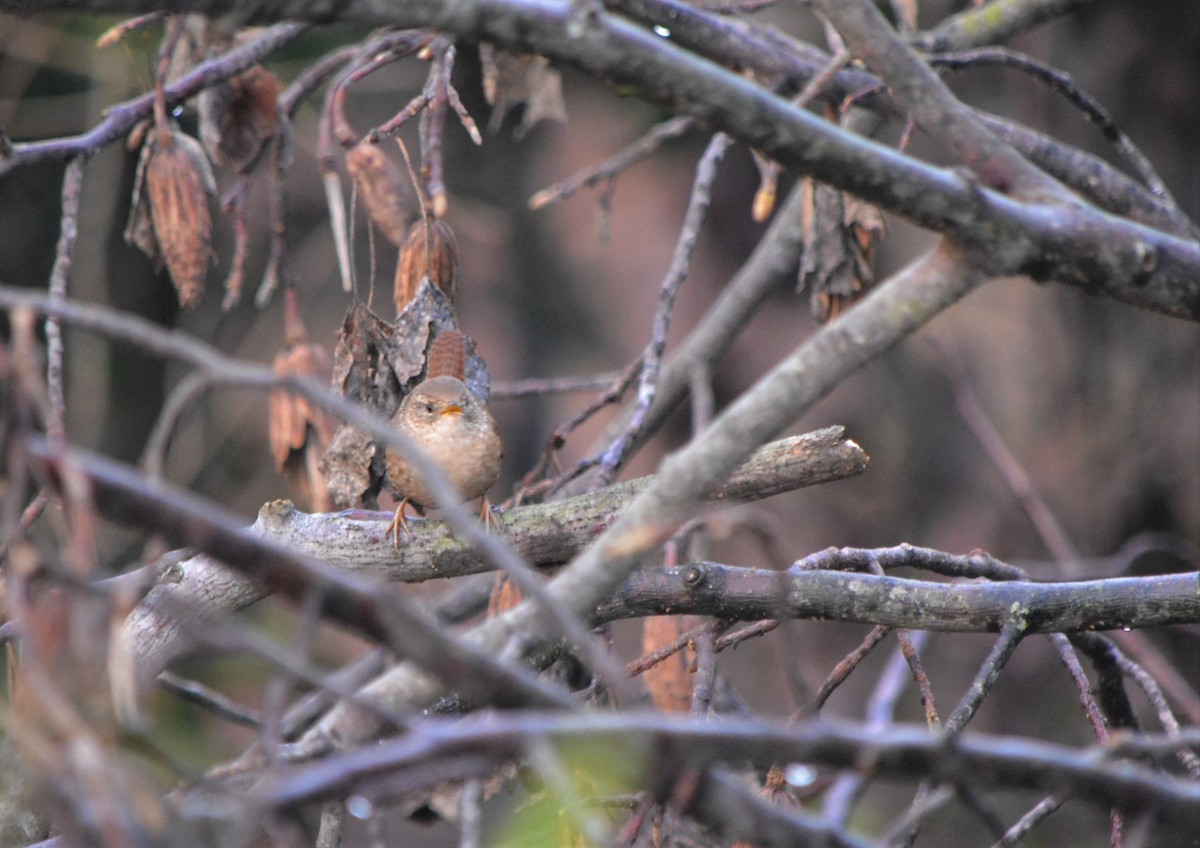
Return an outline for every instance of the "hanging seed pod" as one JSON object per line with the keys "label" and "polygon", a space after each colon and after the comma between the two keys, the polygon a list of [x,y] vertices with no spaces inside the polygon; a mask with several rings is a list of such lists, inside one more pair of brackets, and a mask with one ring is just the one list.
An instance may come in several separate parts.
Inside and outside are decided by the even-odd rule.
{"label": "hanging seed pod", "polygon": [[403,245],[410,221],[414,217],[404,183],[397,169],[377,145],[366,142],[360,142],[345,153],[346,168],[355,183],[358,196],[362,201],[371,219],[389,241],[396,246]]}
{"label": "hanging seed pod", "polygon": [[393,292],[398,315],[415,295],[423,279],[428,276],[452,303],[456,285],[457,247],[456,240],[448,224],[442,219],[426,219],[415,222],[409,229],[400,254]]}
{"label": "hanging seed pod", "polygon": [[213,254],[211,242],[212,222],[209,202],[215,191],[213,176],[200,144],[188,135],[165,126],[154,131],[146,143],[151,145],[144,176],[154,234],[183,308],[194,306],[203,294],[207,273]]}

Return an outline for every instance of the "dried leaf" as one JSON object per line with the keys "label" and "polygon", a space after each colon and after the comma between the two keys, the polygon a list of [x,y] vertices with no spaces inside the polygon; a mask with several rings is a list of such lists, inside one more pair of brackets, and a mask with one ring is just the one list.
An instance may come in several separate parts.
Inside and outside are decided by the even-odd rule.
{"label": "dried leaf", "polygon": [[805,201],[802,217],[804,249],[800,267],[800,288],[808,287],[813,315],[821,322],[829,320],[859,299],[874,282],[873,261],[875,247],[883,232],[883,219],[876,207],[853,198],[848,198],[835,189],[807,178],[804,183]]}
{"label": "dried leaf", "polygon": [[456,240],[452,230],[444,220],[425,218],[414,223],[410,227],[400,252],[394,286],[394,297],[397,313],[401,313],[413,299],[422,281],[428,277],[452,302],[455,296],[458,252]]}
{"label": "dried leaf", "polygon": [[781,169],[778,163],[763,156],[756,151],[752,151],[754,160],[760,175],[760,183],[753,200],[752,209],[752,220],[756,223],[765,223],[774,210],[777,200],[778,177]]}
{"label": "dried leaf", "polygon": [[[685,648],[644,672],[642,676],[657,708],[666,712],[686,713],[690,710],[692,698],[692,681],[689,669],[689,650]],[[643,621],[642,649],[643,655],[658,650],[678,639],[684,631],[685,616],[650,616]]]}
{"label": "dried leaf", "polygon": [[567,119],[562,93],[560,73],[551,67],[545,57],[533,55],[515,55],[498,50],[485,43],[480,50],[483,69],[483,85],[485,97],[493,109],[488,128],[494,132],[498,130],[509,112],[521,105],[525,107],[515,134],[519,139],[542,120],[551,120],[565,124]]}
{"label": "dried leaf", "polygon": [[[322,512],[329,511],[333,508],[327,482],[320,468],[320,461],[333,440],[334,422],[325,411],[301,396],[285,391],[272,391],[269,402],[269,434],[272,453],[276,466],[312,510]],[[308,376],[327,384],[332,376],[332,362],[326,349],[308,341],[306,332],[300,320],[293,291],[288,289],[285,310],[287,344],[274,360],[274,373],[281,378],[296,375]]]}
{"label": "dried leaf", "polygon": [[219,165],[228,165],[240,171],[250,170],[258,161],[266,145],[278,131],[281,119],[278,102],[281,86],[278,78],[260,65],[256,65],[241,74],[221,84],[205,88],[197,98],[200,138],[212,162]]}
{"label": "dried leaf", "polygon": [[147,255],[157,272],[162,270],[163,258],[159,243],[155,234],[145,190],[146,167],[152,154],[152,145],[145,143],[146,133],[150,126],[150,122],[140,122],[131,132],[129,139],[130,150],[140,150],[131,199],[130,213],[123,236],[126,242],[139,248]]}
{"label": "dried leaf", "polygon": [[496,617],[514,608],[524,600],[524,595],[505,574],[501,573],[497,577],[490,595],[486,614],[488,618]]}
{"label": "dried leaf", "polygon": [[203,294],[207,272],[213,256],[211,243],[212,221],[209,203],[215,189],[212,173],[199,143],[187,135],[167,126],[155,130],[147,142],[151,146],[144,177],[154,235],[183,307],[193,307]]}
{"label": "dried leaf", "polygon": [[345,155],[346,168],[356,185],[358,197],[362,200],[371,219],[390,242],[398,247],[404,243],[410,223],[415,216],[409,194],[398,170],[378,146],[364,141],[349,149]]}

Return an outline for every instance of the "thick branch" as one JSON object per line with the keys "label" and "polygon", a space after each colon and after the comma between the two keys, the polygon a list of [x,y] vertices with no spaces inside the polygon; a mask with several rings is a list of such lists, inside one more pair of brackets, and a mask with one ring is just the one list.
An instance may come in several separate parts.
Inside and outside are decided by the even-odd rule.
{"label": "thick branch", "polygon": [[609,601],[596,608],[596,622],[670,613],[708,615],[733,620],[755,620],[784,616],[882,625],[912,629],[960,632],[998,632],[1009,624],[1023,624],[1025,633],[1128,629],[1200,622],[1200,572],[1140,577],[1054,583],[1011,581],[992,583],[944,583],[835,571],[792,570],[785,574],[700,561],[679,568],[647,570],[634,575]]}
{"label": "thick branch", "polygon": [[889,88],[906,108],[914,121],[939,145],[977,173],[985,185],[1025,199],[1038,198],[1063,202],[1071,197],[1064,188],[991,133],[971,110],[957,99],[938,75],[892,29],[875,6],[866,0],[816,0],[817,5],[838,30],[852,52],[880,75]]}
{"label": "thick branch", "polygon": [[[254,525],[259,531],[290,548],[346,568],[376,573],[390,580],[415,581],[460,576],[493,570],[492,566],[441,521],[409,520],[413,535],[397,550],[385,538],[384,527],[391,514],[384,520],[309,514],[269,504]],[[571,559],[653,482],[654,477],[644,477],[610,486],[597,492],[550,503],[523,506],[495,515],[498,530],[525,561],[538,566],[558,565]],[[775,442],[760,449],[725,483],[705,499],[714,504],[749,502],[792,490],[855,475],[866,469],[867,456],[856,443],[843,437],[841,427],[833,427]]]}
{"label": "thick branch", "polygon": [[[281,500],[264,506],[249,536],[241,531],[233,518],[214,511],[214,505],[167,485],[146,483],[127,467],[77,451],[68,458],[77,471],[87,476],[97,496],[96,508],[104,517],[161,534],[172,543],[205,552],[176,565],[133,612],[125,626],[126,644],[134,655],[139,684],[147,687],[154,677],[194,644],[180,613],[190,608],[197,617],[238,610],[258,601],[273,589],[299,601],[313,588],[323,591],[328,614],[345,624],[386,639],[387,628],[372,630],[378,586],[350,572],[368,572],[393,580],[415,581],[477,573],[495,567],[466,541],[454,535],[443,521],[412,521],[413,536],[397,551],[384,529],[388,519],[357,520],[336,515],[307,515]],[[764,446],[708,500],[714,503],[744,502],[862,472],[867,460],[860,447],[843,437],[838,426]],[[551,504],[522,507],[497,517],[499,527],[521,557],[538,566],[563,563],[580,550],[654,479],[641,477],[588,495]],[[50,468],[64,460],[38,449]]]}
{"label": "thick branch", "polygon": [[[778,83],[782,94],[796,91],[828,66],[830,56],[806,43],[771,37],[739,20],[732,20],[671,0],[608,0],[605,4],[649,26],[667,27],[672,41],[733,70],[750,70],[762,80]],[[1139,184],[1096,157],[1017,124],[977,110],[976,115],[988,129],[1046,171],[1104,209],[1179,236],[1192,238],[1195,225]],[[1032,25],[1052,15],[1064,13],[1071,0],[997,0],[985,7],[969,10],[970,22],[939,42],[944,49],[962,49],[978,44],[981,36],[1003,37],[1011,31],[996,32],[1010,22],[1018,28]],[[853,96],[855,105],[896,119],[905,117],[877,77],[853,68],[838,71],[817,95],[834,106]]]}
{"label": "thick branch", "polygon": [[[736,73],[710,63],[645,30],[602,11],[571,4],[550,5],[509,0],[477,0],[449,3],[414,0],[383,5],[367,0],[350,0],[338,5],[338,20],[349,23],[440,29],[470,40],[492,41],[509,49],[539,53],[615,85],[634,86],[645,98],[678,113],[688,113],[781,162],[981,251],[988,275],[1027,274],[1039,280],[1056,280],[1149,309],[1195,320],[1200,316],[1200,245],[1086,207],[1018,203],[954,171],[934,167],[833,126]],[[327,19],[327,5],[301,2],[254,6],[222,0],[192,0],[177,7],[216,15],[232,13],[272,20],[282,17]],[[144,11],[152,5],[139,0],[94,0],[90,11]],[[41,5],[43,11],[74,9],[78,3],[61,0]],[[11,8],[13,0],[0,0],[0,8]]]}

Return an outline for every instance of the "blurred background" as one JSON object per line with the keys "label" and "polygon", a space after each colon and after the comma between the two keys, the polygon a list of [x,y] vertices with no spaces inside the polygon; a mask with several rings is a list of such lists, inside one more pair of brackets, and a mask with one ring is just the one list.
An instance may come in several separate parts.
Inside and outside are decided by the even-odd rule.
{"label": "blurred background", "polygon": [[[1044,579],[1062,578],[1045,543],[965,423],[934,341],[960,365],[984,412],[1045,499],[1081,558],[1080,575],[1100,577],[1195,568],[1200,540],[1200,327],[1084,295],[1075,289],[1016,280],[994,281],[850,379],[797,423],[794,432],[842,423],[872,458],[866,475],[754,505],[790,560],[830,546],[926,545],[962,554],[979,547]],[[567,124],[543,122],[517,140],[518,113],[477,147],[451,118],[445,135],[451,222],[460,246],[458,309],[462,329],[477,341],[495,382],[622,370],[642,351],[706,136],[694,131],[618,178],[607,225],[594,190],[535,213],[527,206],[531,194],[615,153],[669,115],[564,69]],[[1200,20],[1185,2],[1098,5],[1014,39],[1011,45],[1069,73],[1141,147],[1192,219],[1200,218]],[[70,297],[107,304],[208,341],[228,355],[268,364],[283,345],[282,298],[257,310],[252,297],[267,259],[266,194],[261,183],[252,190],[246,295],[233,311],[221,312],[221,286],[233,248],[227,219],[216,217],[216,261],[201,305],[182,313],[169,280],[123,239],[137,157],[118,142],[88,162]],[[76,134],[94,125],[112,104],[148,90],[160,26],[101,52],[93,41],[115,19],[69,18],[26,20],[3,15],[0,21],[0,125],[15,142]],[[72,441],[125,462],[137,462],[164,399],[185,371],[133,348],[67,329],[67,426]],[[218,388],[187,414],[171,446],[166,476],[252,520],[264,501],[291,495],[268,454],[265,398],[258,392]],[[331,348],[351,298],[341,290],[316,159],[319,94],[301,106],[294,124],[294,162],[288,174],[287,251],[310,338]],[[666,356],[694,325],[763,235],[749,213],[759,175],[747,150],[735,147],[721,168],[708,221],[674,314]],[[799,623],[722,656],[719,667],[753,709],[780,717],[794,710],[785,665],[815,687],[868,628],[827,623]],[[1092,738],[1072,686],[1048,643],[1024,642],[971,727],[1083,745]],[[62,163],[48,163],[0,175],[0,283],[45,289],[58,235]],[[1118,163],[1094,127],[1052,92],[1014,71],[962,71],[947,78],[963,100]],[[817,329],[805,294],[782,285],[712,376],[719,410]],[[506,469],[492,499],[499,500],[538,459],[553,429],[593,398],[585,393],[493,401],[507,447]],[[378,72],[353,89],[347,113],[361,133],[391,117],[420,90],[428,65],[409,59]],[[953,707],[993,642],[991,636],[932,636],[923,657],[944,714]],[[377,310],[387,317],[396,250],[377,237],[372,248],[360,210],[354,244],[362,298],[373,280]],[[1029,845],[1107,844],[1105,817],[1068,806],[1041,827]],[[266,62],[285,82],[328,49],[363,38],[362,31],[332,28],[310,34]],[[831,698],[825,714],[858,718],[892,644],[888,642]],[[930,236],[891,216],[876,263],[879,280],[930,244]],[[1146,634],[1193,686],[1200,686],[1200,629]],[[261,672],[233,658],[184,668],[249,700],[258,697]],[[222,728],[216,746],[192,732],[175,741],[178,755],[200,766],[237,752],[248,736]],[[461,48],[453,82],[480,126],[488,124],[477,52]],[[635,459],[625,476],[645,474],[691,434],[685,410]],[[100,561],[115,572],[140,555],[142,539],[105,527]],[[911,795],[874,790],[859,814],[868,830],[904,810]],[[759,16],[823,46],[819,26],[791,3]],[[768,568],[760,546],[736,538],[711,545],[716,561]],[[935,818],[922,845],[963,845],[975,821]],[[605,412],[573,435],[563,451],[564,466],[585,456],[613,413]],[[192,727],[203,717],[165,697],[159,707],[164,726]],[[321,649],[329,661],[343,661],[359,649],[348,637],[330,632]],[[920,23],[930,26],[961,4],[923,2]],[[915,688],[901,698],[898,719],[923,720]],[[1003,812],[1016,817],[1038,798],[1013,795]],[[638,651],[632,628],[618,628],[618,644],[632,656]],[[913,152],[941,161],[918,134]],[[230,173],[217,173],[220,191],[233,184]],[[1143,698],[1134,704],[1155,728]],[[269,606],[256,615],[287,618]]]}

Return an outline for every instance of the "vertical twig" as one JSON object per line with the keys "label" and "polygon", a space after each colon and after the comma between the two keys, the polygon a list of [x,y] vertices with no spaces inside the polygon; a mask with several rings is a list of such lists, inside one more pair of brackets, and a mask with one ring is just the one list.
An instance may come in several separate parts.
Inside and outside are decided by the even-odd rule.
{"label": "vertical twig", "polygon": [[[78,218],[85,160],[83,156],[75,156],[69,161],[64,174],[61,194],[62,204],[60,231],[48,287],[50,302],[56,305],[67,298],[68,283],[78,229]],[[47,349],[47,366],[46,381],[49,404],[49,415],[46,425],[48,436],[52,439],[65,439],[65,395],[63,383],[63,362],[64,350],[61,326],[57,318],[47,317],[44,325]]]}
{"label": "vertical twig", "polygon": [[[874,687],[865,711],[865,717],[869,728],[882,731],[892,723],[896,703],[908,678],[909,665],[902,649],[896,649],[890,656]],[[823,806],[824,818],[838,827],[846,823],[855,802],[865,788],[865,778],[862,772],[850,772],[840,775],[826,795]],[[924,647],[929,635],[927,631],[917,631],[912,638],[917,650]]]}
{"label": "vertical twig", "polygon": [[601,453],[598,470],[589,487],[593,491],[608,485],[627,459],[645,423],[656,393],[661,363],[676,296],[680,286],[687,277],[699,234],[711,202],[711,192],[717,169],[732,141],[727,135],[717,134],[710,142],[698,165],[692,192],[670,268],[660,286],[659,300],[652,325],[651,338],[642,356],[637,398],[633,415],[623,433]]}

